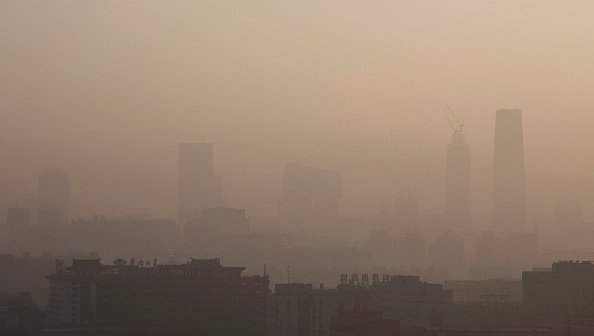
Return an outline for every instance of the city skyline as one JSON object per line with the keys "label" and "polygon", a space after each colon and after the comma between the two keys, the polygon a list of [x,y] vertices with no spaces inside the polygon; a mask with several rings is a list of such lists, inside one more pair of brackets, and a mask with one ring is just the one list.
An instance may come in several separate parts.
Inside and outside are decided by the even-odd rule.
{"label": "city skyline", "polygon": [[594,113],[594,40],[592,0],[467,0],[429,1],[407,0],[242,1],[0,0],[0,335],[39,336],[197,336],[594,336]]}
{"label": "city skyline", "polygon": [[[593,51],[586,16],[592,4],[522,3],[498,2],[483,4],[460,0],[449,4],[433,4],[435,11],[417,3],[344,4],[335,0],[325,4],[261,4],[263,12],[253,12],[248,5],[186,3],[168,13],[151,1],[135,8],[112,1],[86,6],[71,6],[69,1],[57,0],[39,21],[36,6],[10,0],[2,3],[1,32],[7,50],[2,55],[2,140],[0,149],[9,163],[0,179],[3,189],[20,193],[19,199],[36,193],[32,177],[45,170],[66,170],[76,188],[72,189],[73,216],[102,212],[116,214],[120,211],[153,212],[158,216],[176,217],[176,145],[183,142],[216,142],[218,173],[224,176],[228,200],[258,216],[275,213],[284,163],[295,160],[314,166],[340,169],[345,181],[344,207],[353,214],[370,213],[370,204],[391,205],[393,192],[414,184],[422,209],[444,209],[444,190],[443,149],[451,134],[442,117],[448,103],[468,125],[467,136],[472,145],[473,191],[476,223],[484,227],[491,221],[493,110],[512,106],[524,110],[530,218],[538,222],[557,198],[583,200],[585,218],[594,218],[593,182],[588,177],[594,165],[584,144],[591,140],[590,85],[589,64]],[[110,57],[115,49],[127,57]],[[271,176],[270,183],[252,184]],[[96,14],[96,21],[79,20]],[[274,54],[276,62],[266,62]]]}

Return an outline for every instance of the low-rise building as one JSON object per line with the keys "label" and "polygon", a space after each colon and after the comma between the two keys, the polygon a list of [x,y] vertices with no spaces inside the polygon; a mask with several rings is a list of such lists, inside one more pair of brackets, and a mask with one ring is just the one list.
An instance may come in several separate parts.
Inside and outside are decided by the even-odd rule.
{"label": "low-rise building", "polygon": [[500,279],[490,279],[488,280],[448,280],[444,281],[444,289],[453,291],[453,300],[456,302],[490,302],[494,301],[499,302],[522,302],[522,280]]}
{"label": "low-rise building", "polygon": [[51,290],[48,313],[48,322],[55,328],[71,327],[75,328],[86,327],[92,330],[113,335],[136,333],[157,333],[161,335],[181,335],[192,334],[227,335],[237,333],[244,335],[263,335],[266,331],[266,312],[265,307],[269,281],[267,276],[242,276],[243,267],[226,267],[221,265],[218,259],[192,260],[182,265],[157,265],[155,261],[146,263],[133,261],[126,263],[122,260],[116,260],[114,265],[104,265],[98,260],[75,260],[72,266],[65,268],[58,265],[56,272],[50,276]]}
{"label": "low-rise building", "polygon": [[452,291],[446,290],[439,284],[432,284],[420,281],[419,276],[406,276],[399,275],[395,276],[391,276],[388,281],[382,281],[374,283],[371,287],[373,302],[373,308],[381,311],[386,318],[392,319],[400,321],[401,326],[412,327],[430,327],[453,326],[455,323],[456,309],[452,295]]}
{"label": "low-rise building", "polygon": [[314,289],[311,284],[276,284],[274,295],[270,296],[268,303],[268,336],[299,336],[330,335],[332,317],[336,317],[339,311],[358,309],[367,309],[369,302],[369,292],[361,288],[326,289],[322,288]]}
{"label": "low-rise building", "polygon": [[339,311],[337,316],[331,319],[331,336],[396,336],[400,335],[400,325],[399,321],[387,319],[383,317],[381,312],[377,311]]}
{"label": "low-rise building", "polygon": [[523,300],[527,317],[535,321],[547,321],[555,323],[562,323],[568,318],[572,320],[579,319],[594,319],[594,264],[590,262],[583,262],[563,261],[554,263],[551,270],[540,269],[523,272],[522,278],[523,286]]}

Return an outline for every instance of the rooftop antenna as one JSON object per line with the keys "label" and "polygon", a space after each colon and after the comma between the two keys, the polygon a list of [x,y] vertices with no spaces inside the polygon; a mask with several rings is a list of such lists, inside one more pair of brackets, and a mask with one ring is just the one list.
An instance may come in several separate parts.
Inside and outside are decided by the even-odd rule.
{"label": "rooftop antenna", "polygon": [[287,272],[287,284],[290,284],[290,267],[288,266],[286,270]]}

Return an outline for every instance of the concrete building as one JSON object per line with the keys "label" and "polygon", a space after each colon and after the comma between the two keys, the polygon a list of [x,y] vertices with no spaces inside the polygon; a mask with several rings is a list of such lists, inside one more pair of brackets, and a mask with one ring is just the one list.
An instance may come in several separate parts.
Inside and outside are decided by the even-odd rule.
{"label": "concrete building", "polygon": [[465,302],[522,302],[522,280],[495,279],[487,280],[448,280],[444,281],[444,289],[452,291],[454,301],[458,303]]}
{"label": "concrete building", "polygon": [[594,264],[590,262],[583,262],[564,261],[554,263],[551,270],[539,269],[523,272],[522,278],[523,288],[523,301],[528,318],[539,322],[546,321],[554,323],[563,323],[568,316],[573,320],[579,319],[593,321],[594,317]]}
{"label": "concrete building", "polygon": [[36,306],[31,297],[31,293],[25,292],[0,292],[0,335],[40,335],[43,327],[44,315],[43,311]]}
{"label": "concrete building", "polygon": [[214,174],[214,160],[213,153],[214,149],[212,143],[181,143],[179,147],[178,157],[179,161],[178,168],[178,224],[181,229],[187,220],[198,218],[202,210],[223,205],[222,186],[222,177]]}
{"label": "concrete building", "polygon": [[268,299],[268,336],[298,336],[331,335],[331,320],[338,315],[338,311],[358,309],[367,309],[369,302],[369,292],[359,289],[314,289],[311,284],[276,284],[275,293]]}
{"label": "concrete building", "polygon": [[494,152],[493,205],[493,229],[500,234],[506,234],[523,231],[526,226],[526,203],[524,151],[522,111],[513,109],[496,110],[495,142]]}
{"label": "concrete building", "polygon": [[38,185],[38,198],[37,198],[39,209],[58,209],[60,218],[60,222],[63,226],[69,223],[69,179],[68,175],[60,171],[47,171],[39,174]]}
{"label": "concrete building", "polygon": [[456,231],[460,234],[465,235],[472,233],[472,217],[471,194],[471,176],[470,151],[465,141],[465,136],[463,132],[464,124],[456,120],[456,124],[452,124],[454,132],[450,143],[447,149],[446,184],[446,217],[448,229]]}
{"label": "concrete building", "polygon": [[475,329],[484,330],[492,330],[496,328],[517,328],[525,326],[525,321],[523,307],[521,302],[499,301],[485,301],[481,302],[462,302],[456,303],[456,327],[462,330],[471,330]]}
{"label": "concrete building", "polygon": [[439,284],[433,284],[421,282],[419,276],[391,276],[388,281],[381,281],[371,285],[373,308],[381,311],[386,318],[400,321],[401,327],[434,327],[451,326],[455,324],[455,305],[453,301],[452,291],[446,290]]}
{"label": "concrete building", "polygon": [[400,335],[400,323],[395,320],[390,320],[383,317],[381,312],[377,311],[339,311],[337,316],[331,319],[331,336],[396,336]]}
{"label": "concrete building", "polygon": [[185,235],[186,239],[195,240],[199,239],[201,237],[206,237],[218,234],[245,234],[249,232],[250,225],[249,220],[245,215],[245,209],[239,209],[220,207],[202,210],[200,218],[186,221]]}
{"label": "concrete building", "polygon": [[286,165],[284,169],[282,191],[279,200],[279,207],[278,209],[279,217],[289,221],[297,221],[306,219],[323,220],[334,219],[338,213],[338,201],[342,196],[342,190],[341,177],[338,171],[305,166],[295,162],[291,162]]}
{"label": "concrete building", "polygon": [[192,260],[182,265],[162,265],[154,261],[145,263],[117,260],[114,265],[102,265],[99,259],[91,260],[74,260],[72,267],[64,267],[58,263],[54,274],[50,275],[51,291],[48,312],[48,320],[51,326],[57,328],[71,327],[75,328],[86,327],[98,334],[120,335],[139,334],[178,335],[262,335],[266,333],[265,307],[269,281],[267,276],[242,276],[243,267],[226,267],[221,265],[218,259]]}

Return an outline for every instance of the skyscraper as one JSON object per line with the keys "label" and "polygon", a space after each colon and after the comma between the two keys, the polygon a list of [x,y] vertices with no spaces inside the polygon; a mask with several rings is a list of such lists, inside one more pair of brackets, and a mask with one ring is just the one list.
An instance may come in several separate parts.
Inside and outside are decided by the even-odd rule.
{"label": "skyscraper", "polygon": [[526,226],[526,203],[524,153],[522,111],[515,109],[503,109],[496,112],[494,159],[493,200],[493,229],[497,232],[502,233],[521,232]]}
{"label": "skyscraper", "polygon": [[47,171],[39,174],[38,185],[38,205],[39,209],[58,209],[60,218],[60,224],[65,225],[68,223],[69,217],[69,180],[68,175],[60,171]]}
{"label": "skyscraper", "polygon": [[469,149],[465,142],[465,136],[463,132],[463,123],[458,123],[453,126],[454,132],[452,136],[452,140],[447,149],[446,176],[446,214],[449,228],[461,234],[466,234],[472,232],[471,189],[471,179],[470,156]]}
{"label": "skyscraper", "polygon": [[198,218],[202,210],[213,207],[223,205],[222,194],[222,178],[213,174],[213,143],[183,143],[179,145],[179,157],[178,215],[178,225],[183,228],[184,222],[190,219]]}

